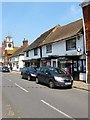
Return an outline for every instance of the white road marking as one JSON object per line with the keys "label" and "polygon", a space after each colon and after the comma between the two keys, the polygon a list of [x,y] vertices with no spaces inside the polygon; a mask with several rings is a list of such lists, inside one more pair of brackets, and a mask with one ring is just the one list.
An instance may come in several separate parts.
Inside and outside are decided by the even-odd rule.
{"label": "white road marking", "polygon": [[7,80],[12,81],[10,79]]}
{"label": "white road marking", "polygon": [[40,101],[52,108],[58,112],[62,114],[68,118],[69,118],[73,120],[77,120],[72,117],[61,111],[48,103],[43,100]]}
{"label": "white road marking", "polygon": [[26,92],[30,92],[28,91],[24,88],[15,83],[16,87],[17,86]]}
{"label": "white road marking", "polygon": [[5,79],[10,81],[11,83],[11,79],[9,79],[5,78]]}

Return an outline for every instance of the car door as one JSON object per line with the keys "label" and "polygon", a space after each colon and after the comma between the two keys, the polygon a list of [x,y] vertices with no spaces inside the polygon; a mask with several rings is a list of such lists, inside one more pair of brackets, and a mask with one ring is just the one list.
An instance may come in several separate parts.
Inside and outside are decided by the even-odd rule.
{"label": "car door", "polygon": [[24,73],[26,68],[24,68],[23,67],[22,72],[21,74],[23,78],[25,77]]}
{"label": "car door", "polygon": [[28,68],[26,68],[24,72],[24,77],[27,79]]}
{"label": "car door", "polygon": [[44,68],[40,68],[39,72],[38,73],[38,78],[40,82],[44,83]]}
{"label": "car door", "polygon": [[45,83],[48,84],[50,79],[51,79],[51,75],[49,70],[47,68],[44,70],[45,76],[44,74]]}

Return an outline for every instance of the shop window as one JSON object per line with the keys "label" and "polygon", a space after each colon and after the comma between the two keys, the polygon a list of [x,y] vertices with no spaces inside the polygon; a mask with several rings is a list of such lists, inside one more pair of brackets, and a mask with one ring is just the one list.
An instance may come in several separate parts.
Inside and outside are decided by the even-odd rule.
{"label": "shop window", "polygon": [[82,66],[82,60],[79,60],[78,63],[78,71],[81,72],[83,71]]}
{"label": "shop window", "polygon": [[51,65],[51,61],[47,60],[47,66],[50,66]]}
{"label": "shop window", "polygon": [[86,61],[84,60],[79,60],[78,63],[78,71],[84,73],[86,72]]}
{"label": "shop window", "polygon": [[36,47],[34,50],[34,56],[37,55],[38,55],[38,49]]}
{"label": "shop window", "polygon": [[50,44],[46,46],[46,53],[52,53],[52,45]]}
{"label": "shop window", "polygon": [[75,50],[76,48],[76,38],[68,40],[66,42],[66,51],[71,50]]}
{"label": "shop window", "polygon": [[86,62],[87,61],[83,60],[83,72],[86,72]]}
{"label": "shop window", "polygon": [[77,72],[77,61],[74,61],[74,65],[73,68],[74,66],[74,71]]}

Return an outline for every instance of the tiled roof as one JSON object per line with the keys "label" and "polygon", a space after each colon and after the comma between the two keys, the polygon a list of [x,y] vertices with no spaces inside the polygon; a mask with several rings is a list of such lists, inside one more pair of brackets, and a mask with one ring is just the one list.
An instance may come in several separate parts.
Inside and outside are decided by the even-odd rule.
{"label": "tiled roof", "polygon": [[78,20],[63,26],[58,25],[52,28],[44,33],[39,37],[30,45],[23,51],[27,51],[38,47],[43,45],[59,41],[61,41],[74,36],[77,35],[78,32],[83,29],[83,22],[81,18],[80,20]]}
{"label": "tiled roof", "polygon": [[51,32],[51,35],[50,33],[44,41],[43,41],[41,45],[44,45],[50,43],[59,41],[64,40],[71,37],[76,35],[83,27],[83,23],[81,18],[80,20],[76,21],[61,27],[62,26],[58,26],[55,30],[54,28],[54,31]]}
{"label": "tiled roof", "polygon": [[20,56],[18,55],[23,55],[24,53],[25,48],[26,50],[26,46],[21,46],[17,51],[13,53],[11,57]]}
{"label": "tiled roof", "polygon": [[[41,35],[41,36],[36,39],[32,44],[28,46],[25,50],[26,51],[39,47],[41,44],[46,38],[57,26],[54,27],[42,34]],[[58,26],[60,26],[59,24]]]}
{"label": "tiled roof", "polygon": [[12,50],[7,50],[7,54],[11,54],[12,55],[15,51],[19,49],[19,47],[14,47],[14,49]]}
{"label": "tiled roof", "polygon": [[85,0],[81,3],[81,7],[82,7],[86,6],[90,4],[90,0]]}

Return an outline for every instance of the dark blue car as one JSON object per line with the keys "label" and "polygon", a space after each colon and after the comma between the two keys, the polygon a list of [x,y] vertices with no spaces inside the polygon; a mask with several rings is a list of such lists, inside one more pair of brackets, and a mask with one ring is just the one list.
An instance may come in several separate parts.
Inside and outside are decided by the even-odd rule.
{"label": "dark blue car", "polygon": [[3,66],[2,68],[2,72],[10,72],[10,70],[7,66]]}
{"label": "dark blue car", "polygon": [[73,80],[71,75],[68,75],[63,71],[58,68],[50,67],[42,67],[38,70],[36,80],[36,83],[43,83],[49,85],[50,88],[53,88],[57,86],[58,87],[70,87],[71,89],[73,82]]}
{"label": "dark blue car", "polygon": [[36,68],[32,67],[24,67],[21,71],[21,77],[29,80],[29,81],[32,80],[36,80],[36,74],[37,72]]}

